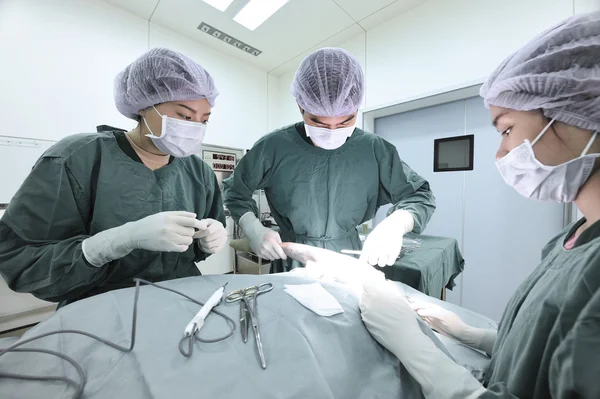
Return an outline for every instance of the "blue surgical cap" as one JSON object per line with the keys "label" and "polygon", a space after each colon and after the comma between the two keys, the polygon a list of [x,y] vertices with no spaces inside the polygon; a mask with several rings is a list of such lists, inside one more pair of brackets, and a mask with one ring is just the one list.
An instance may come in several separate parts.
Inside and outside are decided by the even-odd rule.
{"label": "blue surgical cap", "polygon": [[116,106],[120,113],[132,119],[137,119],[140,111],[154,105],[171,101],[179,101],[207,99],[210,105],[214,106],[215,100],[219,93],[210,74],[201,66],[190,58],[177,52],[163,48],[154,48],[141,56],[116,76],[114,87],[114,94]]}
{"label": "blue surgical cap", "polygon": [[356,112],[361,106],[364,93],[364,76],[362,68],[357,59],[345,50],[337,48],[323,48],[307,56],[302,62],[295,75],[291,90],[300,107],[313,115],[329,117],[347,116]]}
{"label": "blue surgical cap", "polygon": [[484,98],[486,106],[492,105],[522,111],[541,109],[548,118],[584,129],[600,131],[600,12],[571,17],[535,38],[502,63],[492,74],[481,88],[480,95]]}

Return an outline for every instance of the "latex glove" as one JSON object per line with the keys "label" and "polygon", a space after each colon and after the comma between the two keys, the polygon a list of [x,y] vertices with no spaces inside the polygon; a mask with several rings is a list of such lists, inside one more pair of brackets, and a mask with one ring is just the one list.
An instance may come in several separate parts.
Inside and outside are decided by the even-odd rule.
{"label": "latex glove", "polygon": [[130,222],[118,227],[103,231],[83,241],[82,250],[85,257],[91,265],[98,267],[125,256],[136,249],[164,252],[185,252],[193,242],[193,237],[197,229],[205,226],[196,218],[196,214],[187,212],[161,212],[134,222]]}
{"label": "latex glove", "polygon": [[437,305],[415,302],[410,305],[416,313],[429,325],[429,327],[442,334],[458,340],[462,342],[466,337],[466,332],[469,327],[463,320],[454,313]]}
{"label": "latex glove", "polygon": [[304,275],[318,280],[336,282],[346,285],[349,290],[359,298],[362,294],[364,281],[375,279],[386,280],[383,273],[353,257],[322,248],[318,248],[302,244],[292,243],[282,243],[281,246],[287,256],[307,266],[301,269],[305,271]]}
{"label": "latex glove", "polygon": [[271,229],[264,227],[252,212],[248,212],[241,217],[239,221],[240,226],[250,241],[250,245],[256,255],[262,258],[270,260],[283,259],[287,259],[286,255],[280,245],[282,242],[279,233]]}
{"label": "latex glove", "polygon": [[348,290],[356,297],[360,299],[363,293],[363,285],[375,280],[380,281],[385,281],[385,275],[381,272],[362,262],[352,257],[337,254],[337,256],[328,261],[317,261],[319,262],[308,261],[305,268],[315,279],[336,282],[345,285]]}
{"label": "latex glove", "polygon": [[200,221],[202,228],[194,234],[193,239],[198,239],[198,243],[203,252],[213,254],[220,252],[225,247],[227,239],[227,231],[221,222],[213,219],[208,218]]}
{"label": "latex glove", "polygon": [[373,337],[397,357],[422,387],[423,393],[426,398],[446,398],[474,399],[482,395],[487,390],[463,367],[458,365],[438,348],[429,337],[423,334],[419,326],[415,313],[406,301],[400,290],[388,281],[380,282],[372,280],[365,284],[360,307],[363,321]]}
{"label": "latex glove", "polygon": [[403,210],[397,210],[381,222],[368,236],[363,246],[362,253],[360,260],[368,263],[373,266],[377,265],[382,267],[393,265],[400,254],[402,248],[403,236],[414,229],[414,218],[410,212]]}
{"label": "latex glove", "polygon": [[484,329],[472,327],[468,325],[458,316],[454,313],[437,305],[416,302],[410,305],[415,311],[431,328],[439,333],[450,337],[456,339],[462,343],[474,348],[480,349],[491,355],[498,331],[491,329]]}

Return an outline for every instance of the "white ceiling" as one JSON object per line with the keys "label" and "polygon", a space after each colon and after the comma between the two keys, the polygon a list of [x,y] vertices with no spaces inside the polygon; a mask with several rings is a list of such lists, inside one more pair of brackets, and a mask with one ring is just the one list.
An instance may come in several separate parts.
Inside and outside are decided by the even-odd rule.
{"label": "white ceiling", "polygon": [[[200,0],[103,0],[151,22],[179,33],[273,74],[278,76],[296,68],[300,60],[309,52],[320,47],[338,45],[426,1],[427,0],[291,0],[253,32],[233,21],[233,17],[246,4],[248,0],[235,0],[226,12],[221,12]],[[258,56],[250,55],[197,29],[202,21],[245,43],[264,52]]]}

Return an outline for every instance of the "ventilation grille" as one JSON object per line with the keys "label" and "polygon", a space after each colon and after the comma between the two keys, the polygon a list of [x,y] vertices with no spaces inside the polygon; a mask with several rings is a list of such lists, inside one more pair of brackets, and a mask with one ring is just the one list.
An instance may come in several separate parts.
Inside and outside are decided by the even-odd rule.
{"label": "ventilation grille", "polygon": [[263,52],[219,30],[203,22],[197,27],[201,31],[232,46],[237,48],[242,51],[255,56],[259,56]]}

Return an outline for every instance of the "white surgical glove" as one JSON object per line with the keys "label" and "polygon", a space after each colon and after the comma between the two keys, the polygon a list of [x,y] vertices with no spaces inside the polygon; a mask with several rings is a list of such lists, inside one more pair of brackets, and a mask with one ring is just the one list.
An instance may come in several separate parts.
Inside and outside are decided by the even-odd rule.
{"label": "white surgical glove", "polygon": [[221,222],[214,219],[202,219],[200,222],[201,226],[199,230],[194,234],[193,239],[198,239],[198,243],[201,249],[206,253],[215,254],[221,251],[225,246],[227,239],[227,231]]}
{"label": "white surgical glove", "polygon": [[417,302],[410,305],[415,311],[431,328],[439,333],[450,337],[456,339],[460,342],[471,347],[482,350],[491,355],[498,331],[491,329],[485,329],[472,327],[463,322],[461,318],[454,313],[437,305]]}
{"label": "white surgical glove", "polygon": [[163,212],[155,214],[134,222],[130,222],[118,227],[106,230],[84,240],[82,244],[82,250],[85,257],[90,264],[97,267],[102,266],[116,259],[120,259],[136,249],[142,249],[150,251],[167,252],[185,252],[193,241],[193,237],[197,229],[204,227],[193,212]]}
{"label": "white surgical glove", "polygon": [[363,285],[375,280],[381,281],[385,281],[385,275],[381,272],[359,260],[349,256],[341,255],[335,254],[328,260],[321,260],[317,262],[308,261],[305,268],[316,279],[328,281],[333,281],[344,285],[358,298],[362,297],[363,289]]}
{"label": "white surgical glove", "polygon": [[240,226],[250,241],[250,245],[256,255],[262,258],[270,260],[283,259],[287,259],[286,255],[283,250],[280,244],[282,243],[279,233],[271,229],[264,227],[252,212],[248,212],[240,218],[239,223]]}
{"label": "white surgical glove", "polygon": [[397,357],[417,382],[421,385],[425,398],[438,398],[475,399],[482,395],[486,390],[471,374],[468,370],[457,364],[438,348],[431,339],[422,333],[415,314],[400,291],[388,281],[372,280],[364,285],[364,291],[360,306],[363,321],[373,337]]}
{"label": "white surgical glove", "polygon": [[368,263],[373,266],[377,265],[382,267],[393,265],[400,254],[402,248],[403,236],[414,229],[414,218],[410,212],[403,210],[396,210],[379,224],[375,228],[368,236],[363,246],[362,253],[360,260]]}

